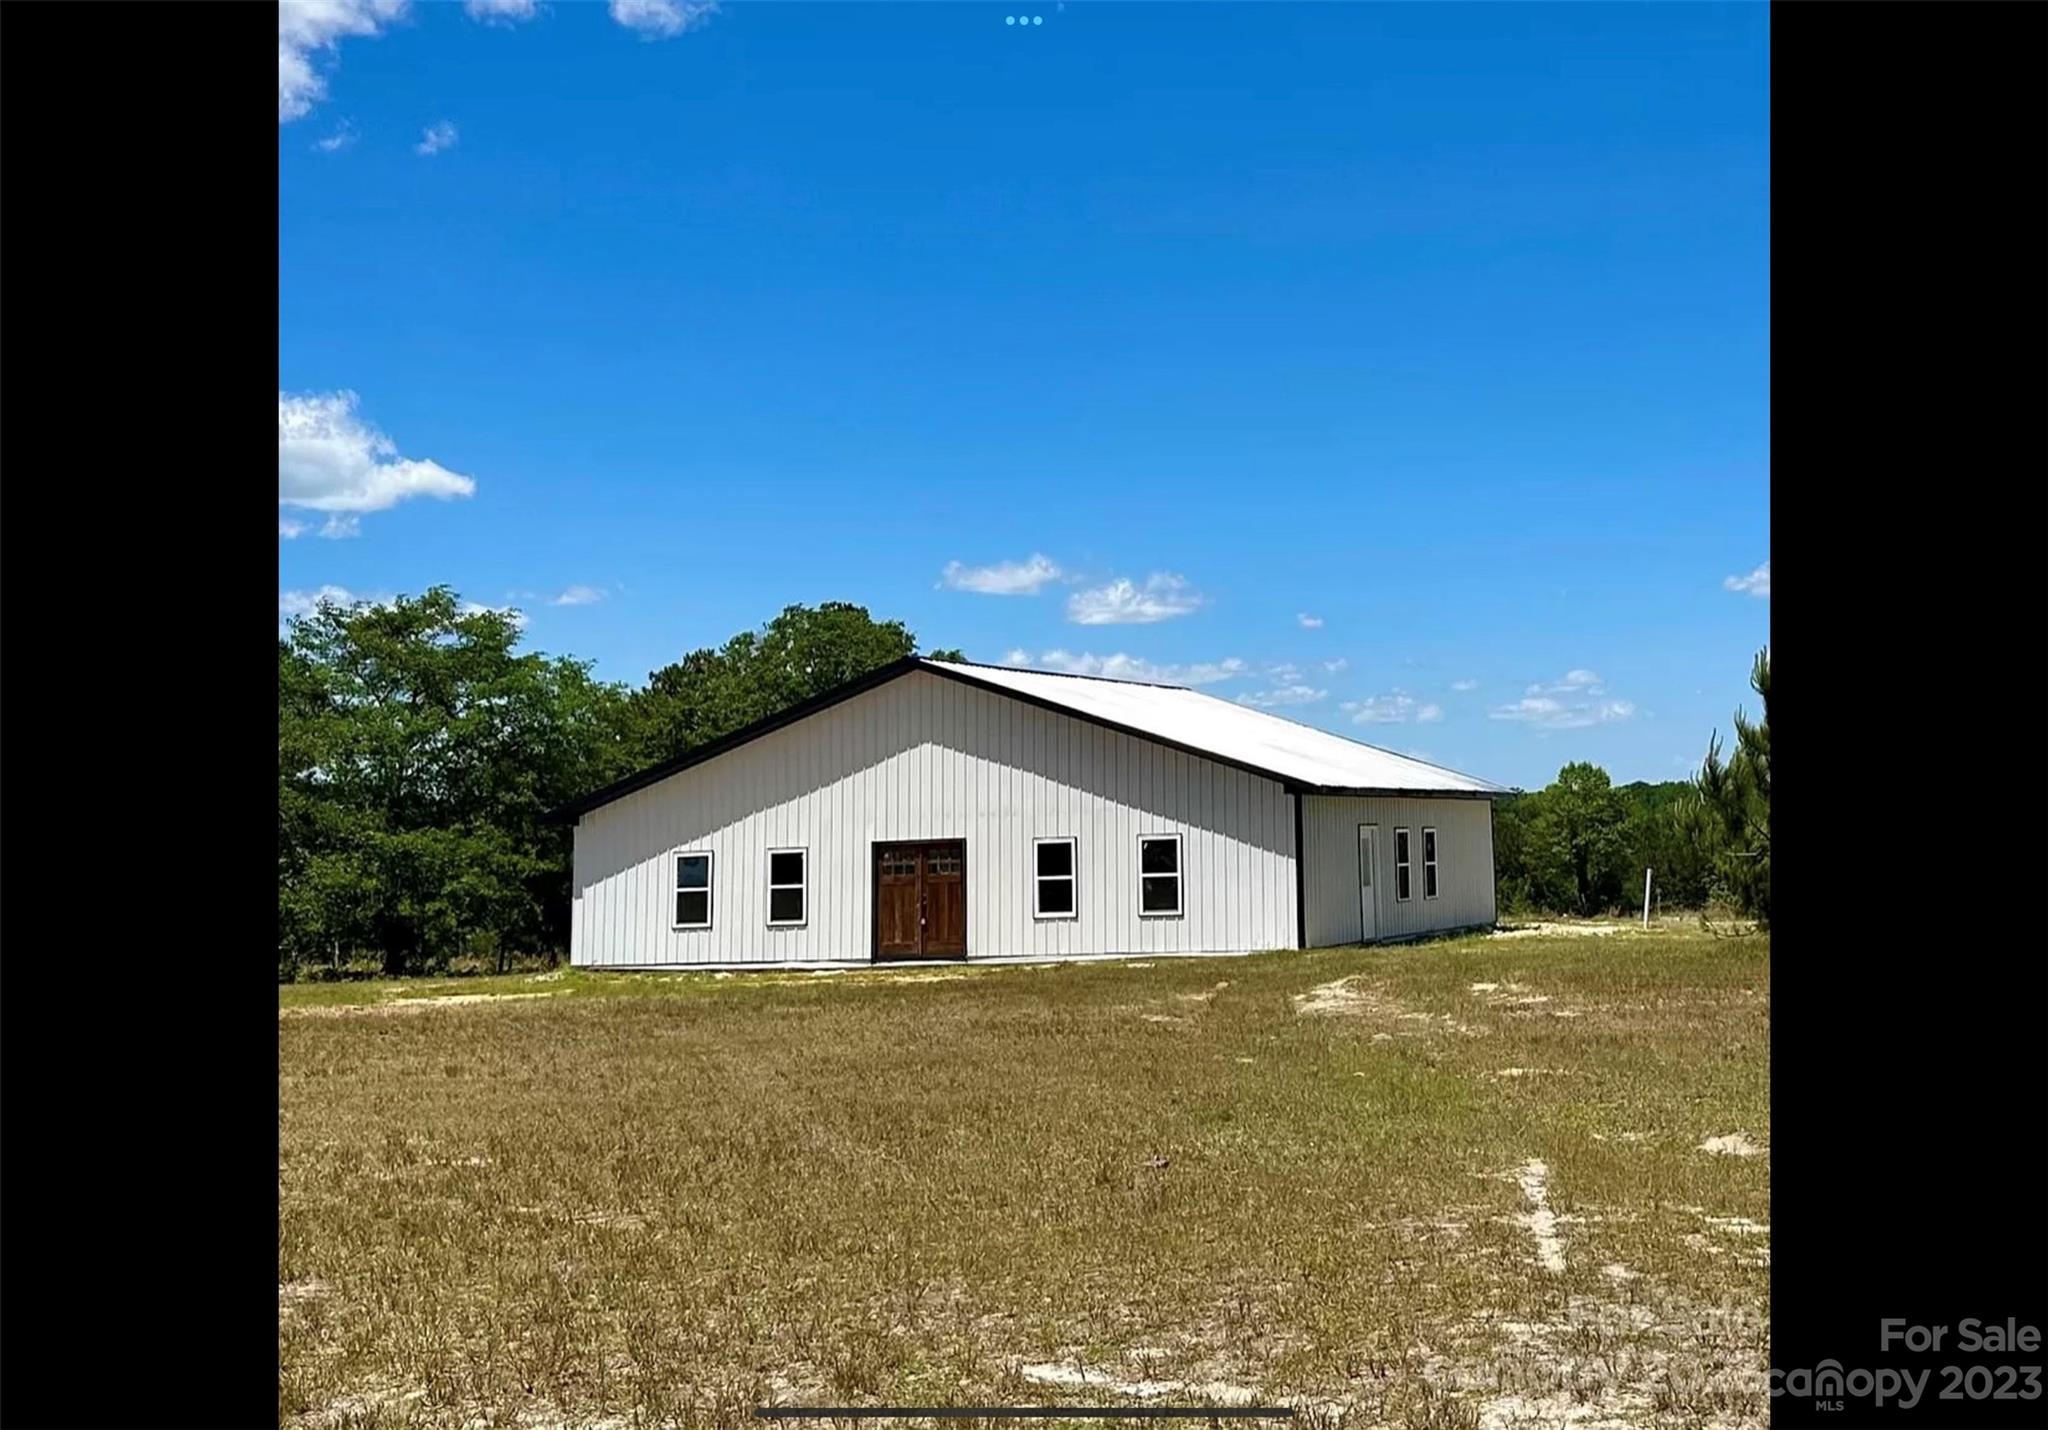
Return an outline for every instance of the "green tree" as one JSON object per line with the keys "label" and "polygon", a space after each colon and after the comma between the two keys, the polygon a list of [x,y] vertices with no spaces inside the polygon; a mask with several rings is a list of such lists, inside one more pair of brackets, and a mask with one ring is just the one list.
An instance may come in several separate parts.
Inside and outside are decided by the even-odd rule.
{"label": "green tree", "polygon": [[651,673],[647,685],[633,697],[639,754],[645,764],[672,758],[914,653],[916,639],[900,621],[875,621],[864,606],[829,601],[816,607],[791,604],[759,631],[741,632],[720,647],[692,650],[679,661]]}
{"label": "green tree", "polygon": [[1604,770],[1588,761],[1565,764],[1556,780],[1545,790],[1532,834],[1540,852],[1537,866],[1543,876],[1542,889],[1553,902],[1585,917],[1612,907],[1620,900],[1623,806]]}
{"label": "green tree", "polygon": [[1681,811],[1680,828],[1709,871],[1711,890],[1766,928],[1770,917],[1770,754],[1768,720],[1770,673],[1768,648],[1755,656],[1749,682],[1762,707],[1754,725],[1740,708],[1734,717],[1737,744],[1724,763],[1718,731],[1710,737],[1709,748],[1694,783],[1693,795]]}
{"label": "green tree", "polygon": [[624,691],[592,680],[586,663],[517,653],[519,622],[507,613],[463,609],[451,589],[440,587],[384,605],[325,605],[291,622],[279,646],[279,928],[281,967],[309,959],[336,960],[359,949],[375,950],[388,973],[412,972],[466,952],[552,951],[566,943],[569,834],[541,821],[547,808],[624,772],[630,756]]}

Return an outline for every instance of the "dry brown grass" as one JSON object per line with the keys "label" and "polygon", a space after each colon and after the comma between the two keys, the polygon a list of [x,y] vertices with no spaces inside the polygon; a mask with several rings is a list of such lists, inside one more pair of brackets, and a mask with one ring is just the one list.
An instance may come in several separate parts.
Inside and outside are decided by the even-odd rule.
{"label": "dry brown grass", "polygon": [[[1706,1154],[1701,1141],[1737,1132],[1767,1148],[1768,941],[1657,934],[1486,940],[1222,959],[832,976],[583,975],[281,989],[279,1423],[311,1427],[739,1425],[756,1404],[1291,1403],[1314,1426],[1761,1425],[1768,1299],[1768,1158]],[[1539,1260],[1537,1211],[1565,1264],[1550,1271]],[[1529,1163],[1542,1163],[1541,1208],[1531,1202]]]}

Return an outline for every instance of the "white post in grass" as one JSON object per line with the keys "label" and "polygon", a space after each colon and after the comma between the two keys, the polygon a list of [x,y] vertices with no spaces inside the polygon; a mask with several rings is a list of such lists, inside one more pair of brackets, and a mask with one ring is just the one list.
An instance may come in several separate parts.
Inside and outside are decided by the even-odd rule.
{"label": "white post in grass", "polygon": [[1649,928],[1650,914],[1651,886],[1651,869],[1646,866],[1645,875],[1644,896],[1642,922],[1645,930]]}

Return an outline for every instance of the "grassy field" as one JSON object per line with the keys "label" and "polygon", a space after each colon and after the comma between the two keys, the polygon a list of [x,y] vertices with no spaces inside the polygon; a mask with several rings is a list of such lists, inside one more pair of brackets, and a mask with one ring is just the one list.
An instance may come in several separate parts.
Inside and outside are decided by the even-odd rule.
{"label": "grassy field", "polygon": [[1019,968],[931,968],[824,975],[526,975],[442,983],[309,985],[280,988],[279,1423],[308,1427],[741,1425],[756,1404],[1215,1404],[1288,1404],[1314,1426],[1763,1425],[1768,1313],[1768,941],[1659,931],[1468,938],[1409,947]]}

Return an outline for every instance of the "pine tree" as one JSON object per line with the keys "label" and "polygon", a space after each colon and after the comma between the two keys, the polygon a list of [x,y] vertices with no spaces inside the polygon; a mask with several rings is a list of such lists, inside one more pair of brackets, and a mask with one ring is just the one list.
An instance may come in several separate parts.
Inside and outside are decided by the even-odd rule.
{"label": "pine tree", "polygon": [[1693,795],[1681,809],[1681,826],[1710,869],[1713,891],[1765,928],[1770,919],[1770,843],[1769,648],[1758,653],[1749,680],[1761,703],[1761,716],[1753,725],[1743,710],[1735,713],[1736,745],[1724,763],[1718,733],[1714,735],[1694,785]]}

